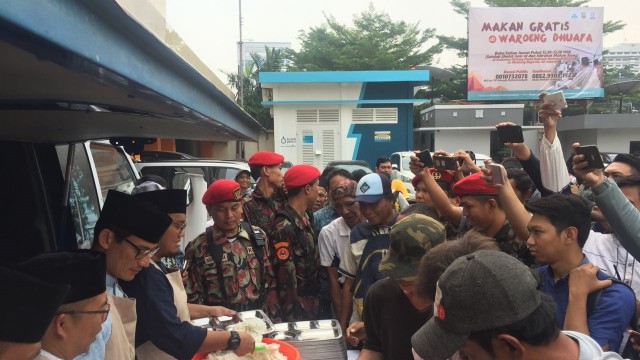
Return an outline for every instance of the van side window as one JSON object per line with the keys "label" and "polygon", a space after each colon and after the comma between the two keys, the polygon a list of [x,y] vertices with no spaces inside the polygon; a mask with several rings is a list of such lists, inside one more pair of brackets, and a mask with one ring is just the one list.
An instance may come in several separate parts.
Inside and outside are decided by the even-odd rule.
{"label": "van side window", "polygon": [[[77,243],[77,247],[81,249],[87,249],[91,247],[93,239],[94,226],[98,219],[100,210],[100,205],[93,176],[85,147],[83,143],[78,143],[75,148],[75,152],[71,176],[69,194],[69,208],[71,216],[73,220]],[[57,145],[56,148],[63,176],[66,169],[68,150],[69,145]]]}
{"label": "van side window", "polygon": [[109,189],[113,189],[121,192],[130,193],[134,186],[136,178],[125,154],[114,147],[110,145],[91,142],[90,147],[94,163],[102,194],[102,199],[104,200]]}

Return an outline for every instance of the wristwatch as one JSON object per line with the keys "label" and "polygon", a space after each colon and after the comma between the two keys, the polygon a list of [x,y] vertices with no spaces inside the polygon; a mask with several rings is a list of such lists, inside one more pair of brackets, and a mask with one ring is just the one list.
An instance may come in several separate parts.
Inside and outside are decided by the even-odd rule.
{"label": "wristwatch", "polygon": [[240,346],[241,340],[239,333],[236,331],[230,331],[230,336],[227,342],[227,346],[226,350],[234,350],[238,348]]}

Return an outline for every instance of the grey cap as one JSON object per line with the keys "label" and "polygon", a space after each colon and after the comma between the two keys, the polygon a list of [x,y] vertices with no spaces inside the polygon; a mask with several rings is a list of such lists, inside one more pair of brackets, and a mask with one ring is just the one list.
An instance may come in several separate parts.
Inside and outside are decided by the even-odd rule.
{"label": "grey cap", "polygon": [[514,257],[500,251],[482,250],[457,259],[450,265],[437,282],[436,297],[434,304],[434,316],[419,330],[412,337],[412,345],[416,353],[425,360],[445,360],[454,354],[466,341],[470,333],[506,326],[526,318],[541,304],[541,296],[537,289],[538,284],[530,269]]}

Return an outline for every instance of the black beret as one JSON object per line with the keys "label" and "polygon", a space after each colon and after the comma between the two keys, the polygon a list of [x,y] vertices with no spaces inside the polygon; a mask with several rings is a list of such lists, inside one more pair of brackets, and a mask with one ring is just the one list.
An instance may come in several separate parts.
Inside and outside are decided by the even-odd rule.
{"label": "black beret", "polygon": [[71,303],[91,298],[105,292],[106,288],[106,261],[105,254],[101,252],[88,250],[78,250],[69,252],[56,252],[40,254],[17,265],[18,270],[42,280],[58,284],[66,284],[70,286],[70,290],[64,300],[63,304]]}
{"label": "black beret", "polygon": [[103,229],[107,228],[119,232],[126,232],[136,236],[150,243],[158,243],[167,228],[171,225],[172,221],[168,215],[142,199],[131,195],[113,190],[109,190],[99,218],[95,226],[94,231],[96,235]]}
{"label": "black beret", "polygon": [[134,197],[144,200],[154,206],[160,211],[166,214],[179,213],[186,213],[187,191],[182,189],[167,189],[165,190],[158,190],[143,192],[134,195]]}
{"label": "black beret", "polygon": [[0,282],[5,289],[11,289],[3,297],[0,309],[0,341],[20,343],[36,343],[40,341],[50,324],[52,319],[62,304],[71,286],[44,281],[14,270],[0,267]]}

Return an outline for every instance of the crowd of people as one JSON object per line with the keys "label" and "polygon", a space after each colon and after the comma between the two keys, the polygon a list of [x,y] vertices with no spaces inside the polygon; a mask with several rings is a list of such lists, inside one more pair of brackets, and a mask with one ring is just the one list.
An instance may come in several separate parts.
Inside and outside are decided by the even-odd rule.
{"label": "crowd of people", "polygon": [[[544,127],[538,159],[524,143],[508,143],[523,168],[478,167],[467,151],[438,151],[434,154],[453,157],[459,165],[456,171],[426,167],[417,155],[411,159],[416,203],[409,205],[403,183],[391,179],[391,161],[381,156],[372,174],[353,174],[339,167],[321,172],[311,165],[299,164],[282,173],[283,156],[259,150],[248,159],[250,170],[239,173],[236,180],[220,179],[212,182],[201,200],[213,222],[186,246],[182,262],[161,261],[178,255],[187,220],[184,190],[166,189],[161,179],[143,178],[130,195],[110,190],[96,225],[92,250],[47,253],[0,270],[3,283],[13,289],[0,324],[0,359],[190,359],[197,353],[229,350],[240,356],[254,351],[255,340],[246,332],[208,330],[191,324],[192,319],[233,315],[241,311],[263,310],[274,323],[337,318],[349,347],[360,350],[359,359],[605,359],[636,358],[640,335],[635,332],[640,292],[640,230],[640,159],[628,154],[618,155],[606,169],[591,169],[582,154],[565,159],[555,128],[561,112],[544,103],[538,112]],[[257,182],[252,190],[249,176]]]}

